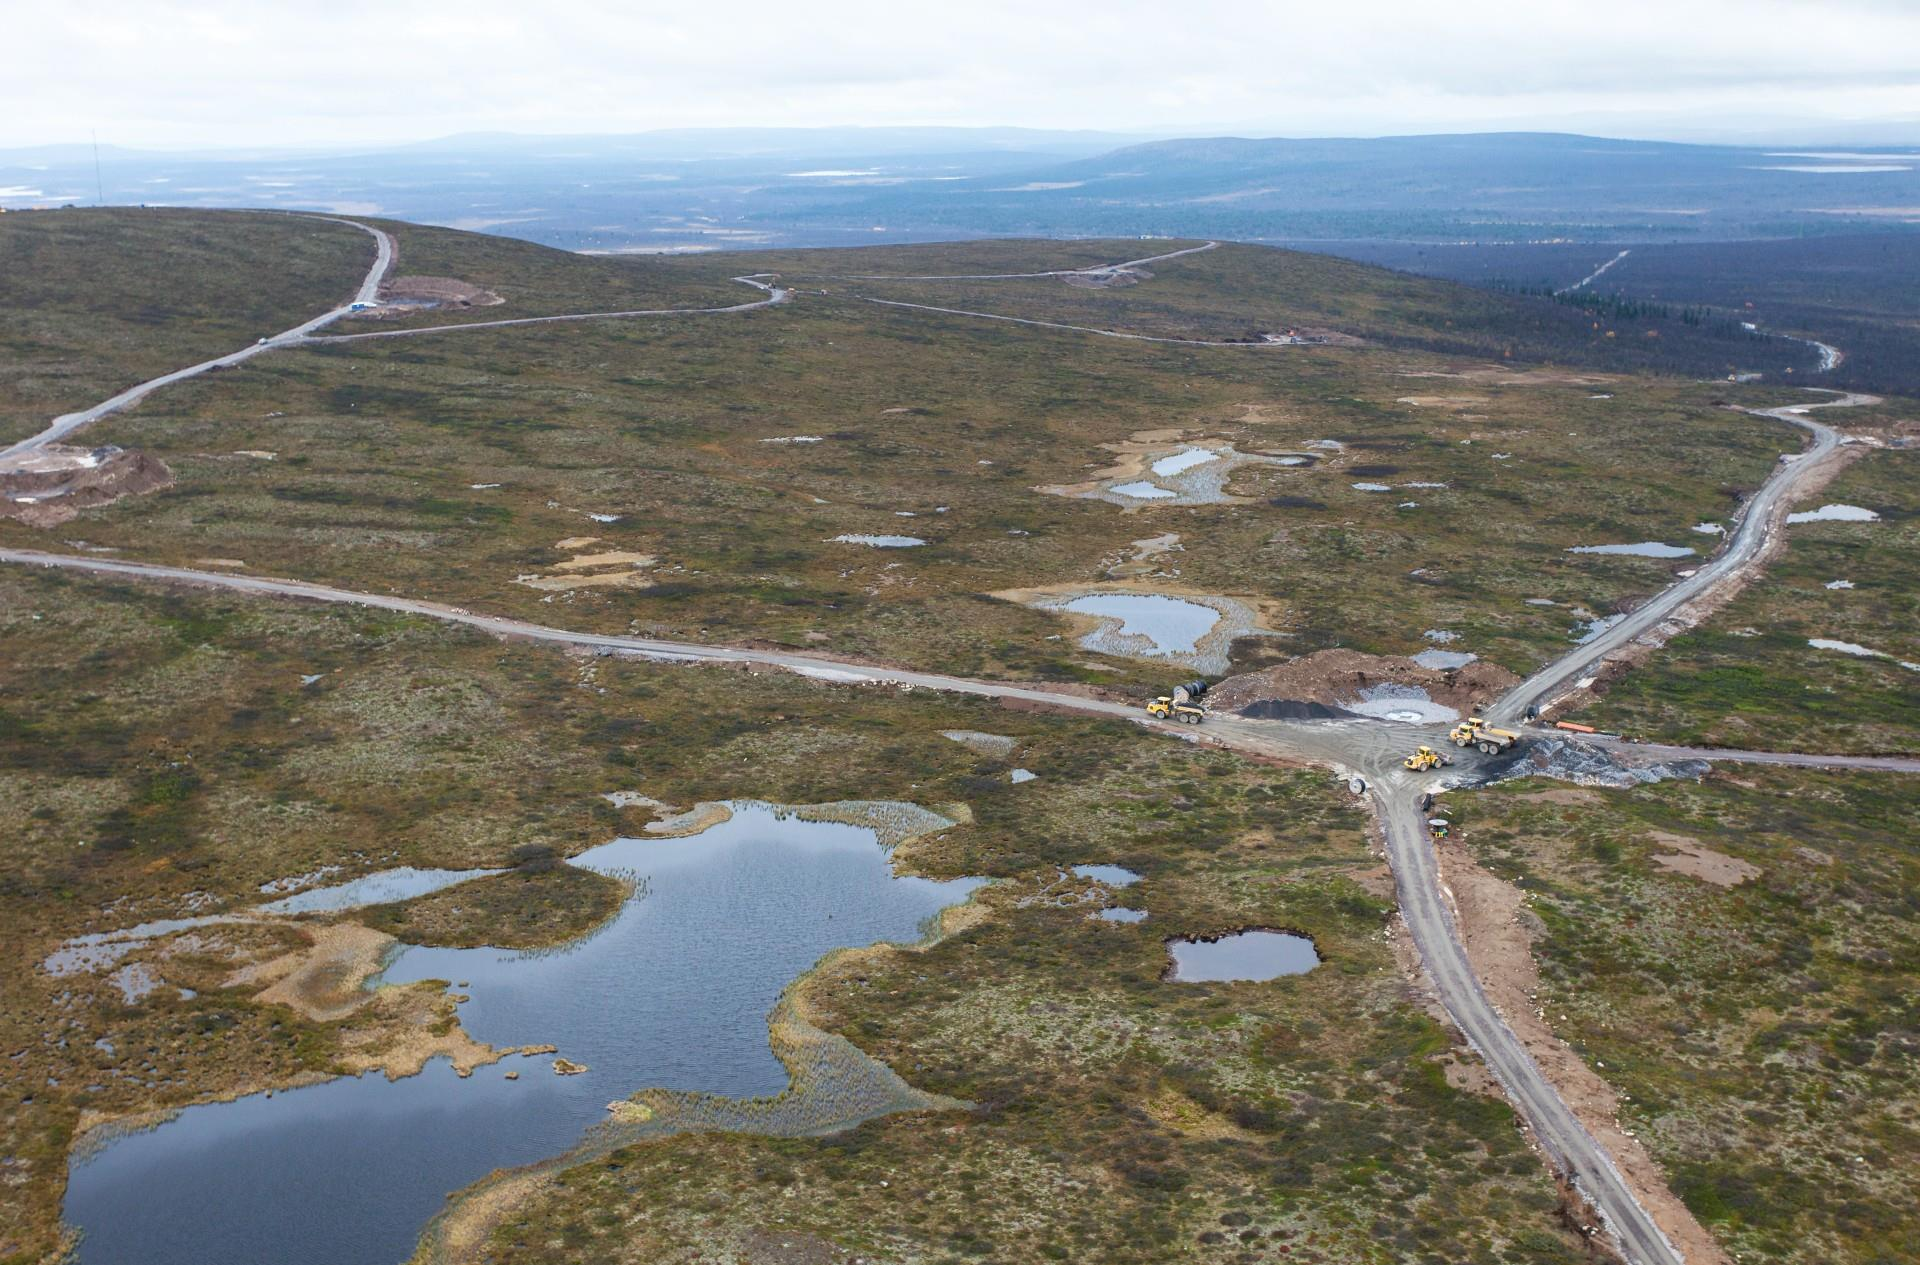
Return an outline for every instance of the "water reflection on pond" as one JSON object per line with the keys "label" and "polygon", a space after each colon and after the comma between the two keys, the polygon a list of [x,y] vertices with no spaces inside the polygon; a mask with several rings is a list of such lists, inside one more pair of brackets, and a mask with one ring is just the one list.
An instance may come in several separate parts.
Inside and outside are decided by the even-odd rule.
{"label": "water reflection on pond", "polygon": [[1264,981],[1287,975],[1307,973],[1321,962],[1311,939],[1297,934],[1263,930],[1250,930],[1206,940],[1177,939],[1167,942],[1174,964],[1169,978],[1183,982]]}
{"label": "water reflection on pond", "polygon": [[640,877],[646,892],[594,935],[552,951],[407,948],[388,965],[386,981],[464,980],[461,1020],[475,1039],[499,1046],[551,1042],[586,1072],[556,1077],[550,1058],[512,1058],[461,1081],[443,1061],[399,1082],[373,1074],[282,1093],[190,1108],[160,1127],[113,1141],[73,1162],[64,1214],[83,1234],[82,1265],[275,1261],[298,1265],[392,1265],[408,1256],[423,1225],[452,1191],[495,1169],[561,1153],[606,1114],[605,1104],[649,1085],[741,1096],[777,1093],[788,1077],[770,1050],[766,1017],[786,985],[834,947],[917,939],[936,912],[963,899],[980,881],[895,878],[876,829],[785,815],[764,804],[738,804],[731,819],[693,837],[619,839],[574,858],[575,865]]}

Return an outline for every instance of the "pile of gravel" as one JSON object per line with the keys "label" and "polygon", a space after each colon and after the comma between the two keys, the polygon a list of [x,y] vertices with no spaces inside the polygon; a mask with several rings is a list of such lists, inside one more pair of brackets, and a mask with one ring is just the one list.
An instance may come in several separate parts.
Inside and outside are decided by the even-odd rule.
{"label": "pile of gravel", "polygon": [[1515,761],[1500,772],[1496,780],[1502,781],[1539,775],[1580,785],[1623,789],[1678,778],[1699,779],[1711,769],[1705,760],[1682,760],[1632,765],[1622,762],[1614,749],[1566,738],[1546,737],[1530,742]]}

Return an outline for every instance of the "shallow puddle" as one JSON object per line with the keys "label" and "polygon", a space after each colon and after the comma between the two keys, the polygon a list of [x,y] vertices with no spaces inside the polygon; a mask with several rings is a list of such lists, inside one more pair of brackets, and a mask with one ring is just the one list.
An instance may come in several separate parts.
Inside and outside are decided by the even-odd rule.
{"label": "shallow puddle", "polygon": [[1150,468],[1153,474],[1164,477],[1172,476],[1194,467],[1219,459],[1219,454],[1209,449],[1199,448],[1190,448],[1179,453],[1154,461]]}
{"label": "shallow puddle", "polygon": [[1145,921],[1148,916],[1148,911],[1121,907],[1111,907],[1101,910],[1094,916],[1102,921],[1133,924]]}
{"label": "shallow puddle", "polygon": [[1305,974],[1321,962],[1311,939],[1297,934],[1262,930],[1251,930],[1207,940],[1176,939],[1167,942],[1174,963],[1169,978],[1183,982],[1264,981],[1286,975]]}
{"label": "shallow puddle", "polygon": [[1428,648],[1412,656],[1413,662],[1422,667],[1437,670],[1446,670],[1464,667],[1476,661],[1478,657],[1475,653]]}
{"label": "shallow puddle", "polygon": [[1170,499],[1178,496],[1176,492],[1147,481],[1135,481],[1114,486],[1111,491],[1119,495],[1135,499]]}
{"label": "shallow puddle", "polygon": [[341,911],[365,906],[410,900],[463,882],[503,872],[495,869],[454,870],[401,867],[375,873],[341,884],[309,889],[257,907],[251,912],[278,915]]}
{"label": "shallow puddle", "polygon": [[1099,594],[1076,598],[1064,604],[1061,609],[1115,620],[1081,642],[1090,649],[1106,649],[1094,642],[1115,638],[1143,638],[1150,644],[1144,653],[1153,657],[1192,653],[1219,621],[1222,615],[1212,607],[1193,602],[1152,594]]}
{"label": "shallow puddle", "polygon": [[1809,639],[1808,644],[1813,648],[1840,653],[1855,657],[1885,660],[1896,664],[1910,671],[1920,672],[1920,663],[1902,660],[1893,655],[1858,644],[1840,640],[1821,638]]}
{"label": "shallow puddle", "polygon": [[1641,543],[1599,545],[1571,547],[1566,552],[1581,554],[1629,556],[1666,559],[1692,556],[1696,552],[1693,548],[1656,542],[1639,542]]}
{"label": "shallow puddle", "polygon": [[1790,513],[1786,521],[1790,524],[1833,521],[1862,522],[1876,522],[1881,518],[1877,512],[1857,506],[1841,504],[1826,504],[1815,510]]}
{"label": "shallow puddle", "polygon": [[1576,611],[1576,617],[1582,618],[1583,622],[1575,626],[1570,633],[1577,644],[1585,644],[1599,637],[1626,618],[1626,614],[1622,613],[1606,616],[1593,616],[1590,612]]}
{"label": "shallow puddle", "polygon": [[1111,887],[1125,887],[1140,881],[1141,875],[1124,867],[1110,864],[1084,864],[1071,867],[1072,873],[1079,877],[1092,879]]}
{"label": "shallow puddle", "polygon": [[158,1128],[114,1140],[72,1164],[65,1215],[84,1235],[77,1258],[85,1264],[198,1265],[210,1261],[273,1261],[301,1265],[390,1265],[409,1256],[419,1232],[451,1192],[497,1168],[561,1154],[607,1116],[606,1103],[653,1086],[737,1096],[777,1094],[788,1078],[769,1047],[768,1015],[784,987],[834,947],[918,939],[939,910],[962,900],[981,881],[895,877],[877,828],[799,819],[763,804],[740,803],[729,820],[693,837],[618,839],[575,858],[574,865],[639,878],[645,892],[595,933],[557,949],[529,950],[407,948],[388,965],[385,981],[462,980],[461,1021],[476,1040],[501,1045],[551,1042],[586,1072],[558,1077],[550,1056],[512,1058],[462,1079],[438,1059],[420,1075],[393,1082],[376,1073],[275,1094],[189,1108]]}

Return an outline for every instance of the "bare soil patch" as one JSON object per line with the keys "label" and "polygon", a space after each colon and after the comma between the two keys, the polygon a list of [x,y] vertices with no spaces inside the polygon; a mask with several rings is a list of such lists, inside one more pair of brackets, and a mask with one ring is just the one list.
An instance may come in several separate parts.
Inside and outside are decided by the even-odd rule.
{"label": "bare soil patch", "polygon": [[[655,565],[658,559],[652,554],[614,550],[576,556],[547,566],[547,574],[528,573],[515,576],[515,583],[544,591],[561,592],[585,588],[651,588],[654,582],[644,569]],[[601,542],[595,537],[570,537],[557,542],[556,548],[576,550]]]}
{"label": "bare soil patch", "polygon": [[1061,276],[1061,281],[1069,287],[1096,289],[1128,287],[1153,278],[1154,273],[1144,268],[1120,269],[1092,272],[1072,272]]}
{"label": "bare soil patch", "polygon": [[275,981],[257,996],[258,1001],[285,1005],[317,1021],[333,1021],[349,1015],[374,996],[362,987],[379,969],[382,958],[394,941],[392,937],[352,922],[303,929],[310,941],[308,948],[244,971],[228,982],[236,984],[265,979]]}
{"label": "bare soil patch", "polygon": [[1652,859],[1654,864],[1668,871],[1694,877],[1719,887],[1730,888],[1757,877],[1761,872],[1760,868],[1748,862],[1708,848],[1697,840],[1690,837],[1665,831],[1654,831],[1653,837],[1661,846],[1673,849],[1673,853],[1656,855]]}
{"label": "bare soil patch", "polygon": [[[434,276],[410,276],[395,277],[380,288],[381,302],[405,305],[429,305],[445,309],[459,309],[494,306],[506,302],[502,296],[492,291],[457,278]],[[381,314],[378,309],[365,314],[376,316]]]}
{"label": "bare soil patch", "polygon": [[1479,396],[1412,395],[1398,398],[1396,402],[1415,407],[1438,407],[1458,409],[1482,406],[1490,402],[1487,397]]}

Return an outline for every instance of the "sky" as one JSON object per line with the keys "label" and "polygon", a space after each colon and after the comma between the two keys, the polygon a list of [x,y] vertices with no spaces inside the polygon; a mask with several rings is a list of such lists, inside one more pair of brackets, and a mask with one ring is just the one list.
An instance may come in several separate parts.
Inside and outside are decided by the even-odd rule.
{"label": "sky", "polygon": [[0,25],[13,52],[0,86],[0,147],[88,141],[148,148],[373,145],[475,131],[614,133],[694,126],[997,125],[1177,134],[1336,135],[1523,129],[1682,139],[1846,139],[1855,135],[1920,140],[1920,0],[1236,0],[979,0],[942,4],[832,0],[729,0],[725,3],[583,0],[547,4],[493,0],[203,0],[0,0]]}

